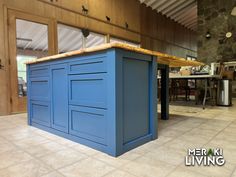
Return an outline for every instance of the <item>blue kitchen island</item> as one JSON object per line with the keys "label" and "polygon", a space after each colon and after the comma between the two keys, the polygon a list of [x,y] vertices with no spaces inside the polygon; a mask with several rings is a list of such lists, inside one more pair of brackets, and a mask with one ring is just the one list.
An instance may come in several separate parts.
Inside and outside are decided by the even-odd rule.
{"label": "blue kitchen island", "polygon": [[138,146],[157,138],[157,61],[157,57],[147,50],[116,43],[117,44],[107,44],[97,47],[70,52],[27,62],[28,107],[28,124],[88,146],[106,153],[113,156],[118,156]]}

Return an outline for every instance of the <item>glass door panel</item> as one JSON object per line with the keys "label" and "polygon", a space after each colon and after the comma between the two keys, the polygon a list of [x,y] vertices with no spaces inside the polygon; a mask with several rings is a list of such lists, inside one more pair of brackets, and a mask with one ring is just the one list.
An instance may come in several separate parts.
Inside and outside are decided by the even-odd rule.
{"label": "glass door panel", "polygon": [[40,58],[44,57],[48,55],[48,27],[47,25],[29,21],[26,20],[16,19],[16,44],[17,50],[16,54],[17,66],[18,90],[18,96],[21,97],[27,96],[27,83],[26,70],[26,66],[24,63],[29,60]]}

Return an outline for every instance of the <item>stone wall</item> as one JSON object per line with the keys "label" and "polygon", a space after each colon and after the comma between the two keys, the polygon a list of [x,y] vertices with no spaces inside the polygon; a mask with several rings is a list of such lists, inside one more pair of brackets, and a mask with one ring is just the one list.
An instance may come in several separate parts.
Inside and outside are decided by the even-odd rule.
{"label": "stone wall", "polygon": [[[198,0],[198,59],[204,62],[209,63],[219,61],[229,61],[236,60],[236,16],[231,16],[231,12],[234,6],[236,6],[236,0]],[[232,33],[232,37],[228,38],[226,36],[227,31]],[[212,38],[205,38],[208,31]]]}

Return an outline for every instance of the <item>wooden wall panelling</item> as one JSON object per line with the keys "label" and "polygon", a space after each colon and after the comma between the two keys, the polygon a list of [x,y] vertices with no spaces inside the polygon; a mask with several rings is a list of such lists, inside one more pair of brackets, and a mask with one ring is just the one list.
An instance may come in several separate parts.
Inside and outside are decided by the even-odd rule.
{"label": "wooden wall panelling", "polygon": [[173,55],[173,45],[167,44],[166,46],[166,50],[165,50],[167,54]]}
{"label": "wooden wall panelling", "polygon": [[140,7],[140,32],[141,34],[145,34],[145,32],[147,29],[145,28],[147,28],[146,24],[146,20],[144,20],[148,18],[146,11],[146,8],[144,4],[141,4]]}
{"label": "wooden wall panelling", "polygon": [[160,52],[166,52],[166,44],[165,44],[162,42],[161,41],[152,39],[153,43],[153,50]]}
{"label": "wooden wall panelling", "polygon": [[125,27],[125,21],[124,12],[125,4],[124,6],[125,0],[118,0],[120,1],[115,0],[111,0],[111,5],[112,13],[111,18],[114,19],[114,23],[121,26]]}
{"label": "wooden wall panelling", "polygon": [[197,51],[197,34],[194,32],[192,32],[190,38],[190,46],[191,50]]}
{"label": "wooden wall panelling", "polygon": [[157,28],[157,38],[161,40],[164,40],[165,34],[165,22],[166,18],[163,16],[159,14],[157,14],[157,25],[158,23]]}
{"label": "wooden wall panelling", "polygon": [[169,42],[174,43],[174,22],[169,20],[165,20],[165,32],[164,30],[165,36],[165,40]]}
{"label": "wooden wall panelling", "polygon": [[[94,2],[97,1],[95,0],[76,0],[76,2],[72,0],[58,0],[58,4],[59,6],[67,8],[73,10],[77,12],[82,13],[82,7],[84,4],[85,8],[88,8],[89,10],[89,14],[93,12],[92,11],[90,8],[90,3],[88,2],[93,2],[93,3],[98,4],[100,3],[100,0],[99,1],[99,3]],[[102,7],[102,4],[101,5]]]}
{"label": "wooden wall panelling", "polygon": [[184,46],[184,30],[183,32],[184,28],[183,27],[176,23],[175,23],[174,27],[175,31],[174,38],[174,43],[181,46]]}
{"label": "wooden wall panelling", "polygon": [[148,23],[148,28],[150,29],[148,33],[149,36],[153,38],[156,38],[157,34],[156,24],[157,25],[155,18],[156,20],[157,16],[157,13],[153,10],[149,10],[148,13],[149,14],[147,19],[146,20]]}
{"label": "wooden wall panelling", "polygon": [[189,30],[186,28],[184,28],[184,47],[191,49],[189,48],[191,48],[190,45],[190,30]]}
{"label": "wooden wall panelling", "polygon": [[129,25],[129,29],[133,30],[137,30],[135,31],[140,32],[140,18],[139,20],[140,14],[140,5],[139,1],[135,0],[127,0],[125,1],[124,2],[124,19]]}
{"label": "wooden wall panelling", "polygon": [[[19,108],[18,91],[18,80],[17,71],[16,48],[16,16],[10,11],[8,11],[8,20],[9,26],[8,26],[9,46],[9,50],[10,66],[10,75],[9,79],[10,83],[11,100],[11,112],[17,112]],[[26,106],[26,104],[24,105]],[[26,109],[26,107],[24,108]]]}
{"label": "wooden wall panelling", "polygon": [[[99,4],[97,1],[98,0],[89,0],[88,3],[87,8],[88,6],[89,11],[89,15],[93,17],[100,18],[98,19],[106,21],[106,16],[112,17],[111,16],[111,7],[110,9],[112,2],[111,0],[99,0]],[[111,19],[112,21],[115,19]]]}
{"label": "wooden wall panelling", "polygon": [[2,0],[0,0],[0,43],[3,45],[0,45],[0,54],[1,64],[5,67],[1,69],[0,70],[0,93],[1,97],[0,102],[0,115],[4,115],[9,113],[10,111],[10,103],[9,92],[8,73],[9,75],[8,66],[8,57],[5,52],[5,51],[7,48],[7,44],[6,40],[7,36],[6,37],[5,32],[7,29],[7,21],[6,14],[7,12]]}
{"label": "wooden wall panelling", "polygon": [[151,50],[152,50],[153,47],[152,46],[150,38],[146,36],[142,35],[141,38],[141,47],[144,48]]}

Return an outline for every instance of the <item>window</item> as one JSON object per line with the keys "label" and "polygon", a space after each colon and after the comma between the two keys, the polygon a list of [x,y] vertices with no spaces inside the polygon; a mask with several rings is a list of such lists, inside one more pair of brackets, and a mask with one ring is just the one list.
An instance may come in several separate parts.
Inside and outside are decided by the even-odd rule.
{"label": "window", "polygon": [[140,44],[131,42],[124,40],[112,37],[110,39],[110,43],[115,43],[115,42],[127,44],[131,45],[135,47],[140,47]]}
{"label": "window", "polygon": [[92,32],[89,33],[88,37],[84,37],[82,32],[81,29],[65,25],[61,24],[58,24],[58,43],[59,53],[62,53],[75,50],[79,50],[79,49],[92,47],[106,43],[105,42],[105,37],[104,35]]}
{"label": "window", "polygon": [[83,48],[83,36],[81,30],[77,28],[71,27],[66,25],[58,24],[58,47],[59,53],[62,53],[75,50],[79,50],[79,49]]}
{"label": "window", "polygon": [[85,42],[86,44],[86,48],[96,46],[103,44],[105,44],[105,36],[97,33],[90,32],[90,35],[86,38]]}

